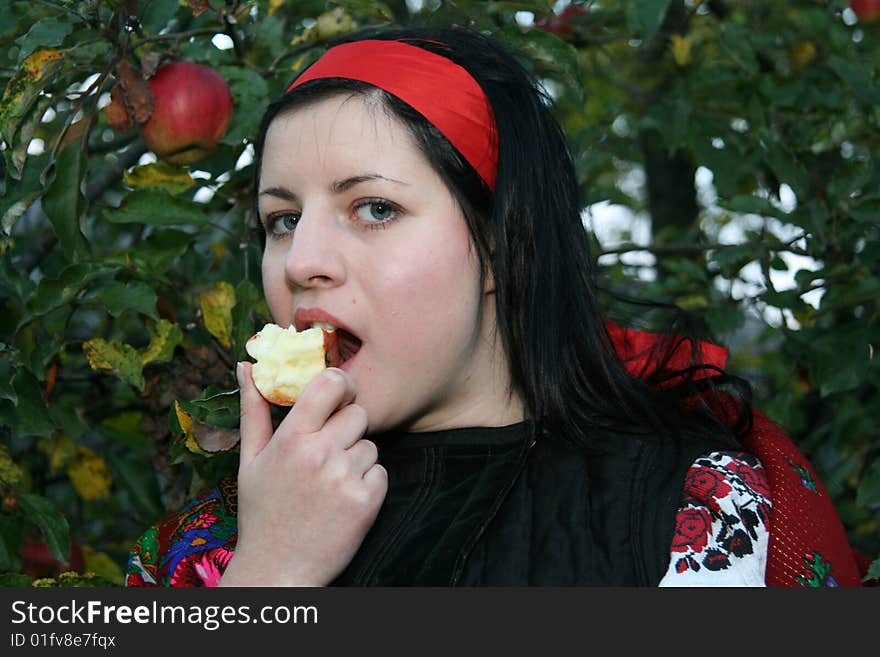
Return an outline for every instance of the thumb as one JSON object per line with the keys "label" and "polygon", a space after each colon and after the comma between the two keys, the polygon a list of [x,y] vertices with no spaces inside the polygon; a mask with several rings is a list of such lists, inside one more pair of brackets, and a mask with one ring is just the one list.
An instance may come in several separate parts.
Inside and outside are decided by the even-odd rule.
{"label": "thumb", "polygon": [[242,464],[248,463],[258,455],[269,441],[273,434],[270,406],[256,388],[252,378],[250,362],[238,362],[236,368],[236,374],[240,390],[240,434],[241,438],[240,453],[240,459]]}

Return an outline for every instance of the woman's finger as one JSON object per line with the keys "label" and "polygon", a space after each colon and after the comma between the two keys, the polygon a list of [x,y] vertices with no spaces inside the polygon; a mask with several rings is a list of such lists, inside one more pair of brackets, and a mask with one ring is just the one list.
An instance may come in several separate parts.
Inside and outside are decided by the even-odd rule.
{"label": "woman's finger", "polygon": [[355,399],[355,390],[353,382],[343,371],[336,368],[326,368],[307,385],[291,410],[282,422],[283,430],[297,434],[310,434],[321,430],[335,411],[350,403]]}
{"label": "woman's finger", "polygon": [[368,426],[366,410],[356,404],[349,403],[331,415],[323,429],[322,436],[333,441],[339,449],[348,449],[362,438],[366,432]]}
{"label": "woman's finger", "polygon": [[256,388],[253,382],[251,371],[252,364],[248,362],[238,362],[236,369],[236,374],[240,390],[240,433],[241,437],[240,458],[242,464],[249,462],[258,455],[270,440],[273,434],[270,406]]}

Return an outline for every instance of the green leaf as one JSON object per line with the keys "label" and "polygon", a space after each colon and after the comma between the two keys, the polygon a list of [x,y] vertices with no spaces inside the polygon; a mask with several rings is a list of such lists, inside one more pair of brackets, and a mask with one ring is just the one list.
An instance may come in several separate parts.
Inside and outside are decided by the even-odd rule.
{"label": "green leaf", "polygon": [[163,273],[172,267],[175,260],[186,252],[190,245],[195,241],[197,236],[178,230],[169,229],[156,231],[138,244],[132,252],[132,256],[139,261],[144,263],[145,267],[155,272]]}
{"label": "green leaf", "polygon": [[757,75],[759,71],[759,65],[749,39],[749,32],[744,26],[728,21],[721,24],[721,44],[736,66],[744,71],[748,77]]}
{"label": "green leaf", "polygon": [[180,407],[198,421],[208,425],[227,428],[238,428],[240,420],[240,397],[237,391],[223,391],[209,385],[198,398],[188,401],[179,402]]}
{"label": "green leaf", "polygon": [[809,351],[805,355],[813,362],[812,377],[823,398],[832,394],[851,390],[862,384],[868,371],[869,363],[868,343],[863,336],[842,334],[829,336],[814,340]]}
{"label": "green leaf", "polygon": [[84,343],[83,348],[91,368],[97,370],[108,371],[121,380],[135,387],[139,390],[143,390],[145,383],[142,371],[143,367],[143,362],[138,351],[130,345],[116,341],[108,341],[102,338],[95,338]]}
{"label": "green leaf", "polygon": [[254,311],[261,297],[261,293],[254,284],[244,279],[236,288],[235,293],[236,303],[232,310],[232,339],[233,355],[237,362],[245,358],[245,345],[249,338],[253,336],[256,331]]}
{"label": "green leaf", "polygon": [[227,132],[221,143],[232,145],[236,145],[247,139],[252,139],[257,135],[261,118],[269,103],[269,93],[267,81],[256,71],[240,67],[224,66],[217,70],[228,83],[233,96],[233,112]]}
{"label": "green leaf", "polygon": [[72,302],[82,290],[88,286],[92,281],[116,271],[115,267],[93,263],[77,263],[66,267],[57,278],[48,278],[41,280],[36,291],[28,303],[28,309],[32,316],[25,318],[22,323],[29,321],[34,317],[38,317]]}
{"label": "green leaf", "polygon": [[548,74],[564,79],[574,93],[582,93],[580,82],[580,71],[577,50],[569,43],[563,40],[554,34],[538,30],[530,30],[524,33],[518,26],[504,28],[496,33],[497,38],[520,52],[534,62]]}
{"label": "green leaf", "polygon": [[22,565],[22,546],[24,537],[23,524],[19,516],[15,515],[0,514],[0,571],[18,571]]}
{"label": "green leaf", "polygon": [[4,194],[0,195],[0,239],[6,242],[17,222],[35,200],[45,192],[41,177],[48,159],[48,155],[41,156],[30,156],[24,163],[20,173],[20,179],[13,190],[9,190]]}
{"label": "green leaf", "polygon": [[0,399],[6,399],[15,403],[18,398],[12,385],[12,380],[15,366],[17,365],[13,352],[4,348],[5,345],[0,344]]}
{"label": "green leaf", "polygon": [[630,33],[646,41],[651,40],[657,32],[666,14],[670,0],[631,0],[626,7],[626,16]]}
{"label": "green leaf", "polygon": [[157,188],[162,189],[172,194],[179,194],[193,187],[197,183],[186,168],[178,166],[162,161],[158,161],[136,167],[130,171],[126,171],[123,175],[125,183],[134,188]]}
{"label": "green leaf", "polygon": [[152,442],[143,430],[143,413],[136,411],[125,411],[105,418],[101,423],[101,430],[108,439],[123,445],[127,448],[138,451],[151,450],[153,446]]}
{"label": "green leaf", "polygon": [[40,383],[34,375],[24,367],[20,367],[13,380],[13,386],[16,396],[16,419],[15,432],[26,435],[49,436],[55,430],[42,399],[43,393]]}
{"label": "green leaf", "polygon": [[31,578],[25,574],[9,572],[0,574],[0,587],[22,588],[31,586],[32,582]]}
{"label": "green leaf", "polygon": [[880,199],[865,199],[850,206],[848,210],[848,215],[857,221],[863,223],[880,224]]}
{"label": "green leaf", "polygon": [[846,82],[855,96],[862,101],[873,106],[880,104],[880,90],[873,80],[877,68],[870,64],[845,59],[839,55],[835,54],[830,57],[829,62],[832,68],[842,80]]}
{"label": "green leaf", "polygon": [[880,458],[875,458],[874,462],[870,466],[858,486],[856,502],[860,507],[868,508],[872,508],[880,505]]}
{"label": "green leaf", "polygon": [[[46,87],[53,83],[57,75],[64,65],[63,52],[58,50],[41,49],[26,59],[14,76],[7,84],[0,102],[0,135],[9,147],[14,146],[20,124],[28,115]],[[14,168],[11,173],[18,179],[21,172],[20,168]]]}
{"label": "green leaf", "polygon": [[788,184],[799,198],[807,198],[809,190],[809,175],[802,163],[782,145],[776,144],[770,144],[767,148],[765,158],[780,181]]}
{"label": "green leaf", "polygon": [[49,415],[55,426],[72,439],[75,441],[91,429],[92,425],[87,424],[85,418],[83,418],[78,407],[81,402],[79,398],[68,395],[64,395],[63,397],[53,400],[49,407]]}
{"label": "green leaf", "polygon": [[73,26],[64,14],[59,16],[45,18],[34,23],[26,34],[14,41],[20,46],[17,65],[21,66],[22,62],[38,48],[53,48],[62,45],[65,37],[73,31]]}
{"label": "green leaf", "polygon": [[92,287],[84,298],[100,300],[112,317],[118,317],[127,310],[133,310],[158,320],[156,308],[157,296],[154,290],[147,283],[137,282],[131,282],[109,281]]}
{"label": "green leaf", "polygon": [[155,472],[152,468],[139,467],[130,463],[126,460],[110,453],[108,458],[114,474],[114,481],[118,482],[129,494],[135,508],[142,518],[150,522],[160,519],[164,514],[159,485]]}
{"label": "green leaf", "polygon": [[785,309],[790,309],[796,312],[803,310],[806,304],[800,297],[800,291],[796,289],[790,289],[781,291],[767,290],[761,294],[761,299],[771,306],[776,308]]}
{"label": "green leaf", "polygon": [[81,140],[75,140],[66,146],[59,155],[54,167],[55,177],[49,185],[42,203],[43,210],[49,218],[66,256],[69,261],[75,262],[85,259],[91,250],[80,228],[80,221],[85,209],[85,200],[80,187],[85,172],[86,161]]}
{"label": "green leaf", "polygon": [[721,204],[726,208],[734,212],[750,214],[757,214],[765,216],[783,217],[784,213],[772,205],[768,199],[749,195],[738,195],[725,202],[721,201]]}
{"label": "green leaf", "polygon": [[66,563],[70,561],[71,547],[68,520],[54,506],[47,498],[32,494],[23,493],[18,496],[20,506],[26,517],[39,527],[50,551],[57,560]]}
{"label": "green leaf", "polygon": [[110,208],[104,209],[102,214],[106,220],[115,223],[141,223],[154,226],[183,225],[202,225],[208,222],[209,218],[203,206],[192,201],[173,196],[164,190],[156,189],[141,189],[129,194],[118,208]]}

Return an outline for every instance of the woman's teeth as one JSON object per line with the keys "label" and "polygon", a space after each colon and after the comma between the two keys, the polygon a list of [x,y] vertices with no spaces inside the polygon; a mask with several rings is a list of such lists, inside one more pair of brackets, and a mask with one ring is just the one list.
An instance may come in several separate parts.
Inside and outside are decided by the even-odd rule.
{"label": "woman's teeth", "polygon": [[336,328],[330,324],[323,322],[314,322],[311,324],[311,328],[319,328],[329,332],[332,332],[336,330]]}

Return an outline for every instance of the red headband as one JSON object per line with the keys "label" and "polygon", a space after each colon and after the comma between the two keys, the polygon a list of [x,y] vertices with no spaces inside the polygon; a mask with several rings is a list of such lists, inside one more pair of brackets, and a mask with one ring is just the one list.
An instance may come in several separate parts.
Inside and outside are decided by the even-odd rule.
{"label": "red headband", "polygon": [[362,81],[384,90],[405,102],[422,115],[448,139],[478,173],[490,189],[494,189],[497,165],[497,138],[493,113],[480,86],[464,68],[442,56],[404,42],[384,40],[365,40],[336,46],[330,49],[296,79],[287,91],[311,80],[325,78],[342,78]]}

